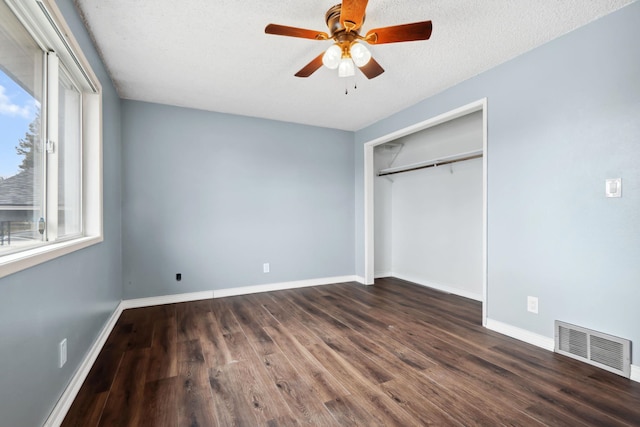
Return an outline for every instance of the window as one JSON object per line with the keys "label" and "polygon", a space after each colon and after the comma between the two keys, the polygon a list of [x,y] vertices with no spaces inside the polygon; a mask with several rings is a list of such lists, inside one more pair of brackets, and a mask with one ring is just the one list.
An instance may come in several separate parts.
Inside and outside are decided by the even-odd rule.
{"label": "window", "polygon": [[41,147],[41,108],[43,100],[44,53],[4,3],[0,3],[0,81],[0,174],[0,254],[18,250],[32,246],[41,240],[37,230],[39,218],[45,216],[43,209],[44,167],[43,155]]}
{"label": "window", "polygon": [[99,83],[74,40],[67,35],[71,34],[53,0],[0,0],[0,277],[98,242],[102,240],[101,131],[101,99]]}

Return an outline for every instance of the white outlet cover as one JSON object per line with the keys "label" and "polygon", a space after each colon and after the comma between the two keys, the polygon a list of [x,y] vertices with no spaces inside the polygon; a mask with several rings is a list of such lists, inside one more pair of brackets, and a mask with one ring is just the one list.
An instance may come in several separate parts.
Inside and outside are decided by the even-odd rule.
{"label": "white outlet cover", "polygon": [[528,296],[527,299],[527,309],[529,312],[537,314],[538,312],[538,298],[536,297]]}
{"label": "white outlet cover", "polygon": [[264,263],[263,266],[263,272],[265,273],[269,273],[270,271],[270,264],[268,263]]}

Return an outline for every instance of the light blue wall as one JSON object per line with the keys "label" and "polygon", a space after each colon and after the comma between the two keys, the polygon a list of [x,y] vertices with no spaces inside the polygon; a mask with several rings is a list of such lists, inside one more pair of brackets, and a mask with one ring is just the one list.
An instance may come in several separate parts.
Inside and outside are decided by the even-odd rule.
{"label": "light blue wall", "polygon": [[[121,298],[131,298],[364,273],[363,228],[363,142],[488,96],[489,142],[489,318],[552,337],[553,319],[560,319],[632,339],[636,345],[640,342],[638,301],[640,296],[640,56],[636,47],[640,36],[640,2],[632,5],[356,133],[347,132],[128,101],[123,102],[121,136],[121,104],[70,0],[57,1],[103,85],[104,143],[104,242],[0,280],[0,426],[34,426],[43,423],[95,337]],[[604,199],[604,178],[623,178],[623,199]],[[64,369],[57,369],[57,344],[65,336],[69,341],[69,359]],[[531,315],[525,311],[527,294],[540,297],[540,315]],[[262,262],[271,262],[271,274],[261,273]],[[635,352],[633,363],[640,366],[640,352]],[[182,283],[173,279],[176,272],[184,274]]]}
{"label": "light blue wall", "polygon": [[[356,133],[356,142],[362,143],[485,97],[488,105],[488,318],[553,338],[553,321],[557,319],[631,339],[637,349],[640,339],[640,156],[640,1],[443,92]],[[619,199],[604,198],[605,178],[623,179],[623,197]],[[527,295],[539,296],[540,310],[538,316],[526,312]],[[356,261],[358,271],[362,271],[364,260],[360,253]],[[640,351],[634,351],[633,363],[640,366]],[[355,227],[362,231],[363,224],[360,216]],[[362,193],[356,191],[356,201],[362,202]]]}
{"label": "light blue wall", "polygon": [[[31,427],[40,425],[44,422],[93,341],[121,299],[122,293],[121,248],[121,159],[120,102],[74,8],[72,0],[58,0],[59,6],[103,86],[104,154],[104,242],[15,274],[0,279],[0,426]],[[64,338],[68,338],[68,362],[62,369],[58,369],[58,343]]]}
{"label": "light blue wall", "polygon": [[[124,298],[147,297],[354,274],[354,178],[353,133],[280,122],[132,101],[123,101],[124,174],[123,215]],[[262,273],[262,265],[270,262],[271,273]],[[175,281],[175,273],[182,273],[182,282]]]}

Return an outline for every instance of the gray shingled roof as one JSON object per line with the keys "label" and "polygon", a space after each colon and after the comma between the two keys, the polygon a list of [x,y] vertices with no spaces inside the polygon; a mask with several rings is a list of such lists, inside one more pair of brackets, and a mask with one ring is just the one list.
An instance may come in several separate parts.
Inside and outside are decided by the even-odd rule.
{"label": "gray shingled roof", "polygon": [[39,203],[40,191],[34,192],[34,178],[33,169],[27,169],[29,170],[22,171],[15,175],[0,181],[0,206],[13,206],[17,207],[28,206],[32,206],[37,203]]}

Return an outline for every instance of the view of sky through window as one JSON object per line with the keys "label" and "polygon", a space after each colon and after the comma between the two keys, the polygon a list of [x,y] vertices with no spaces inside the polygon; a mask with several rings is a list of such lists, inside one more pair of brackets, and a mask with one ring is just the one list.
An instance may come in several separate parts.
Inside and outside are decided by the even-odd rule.
{"label": "view of sky through window", "polygon": [[21,138],[24,138],[29,129],[29,125],[34,119],[39,108],[39,102],[8,76],[0,69],[0,178],[7,178],[14,175],[19,172],[19,166],[22,161],[22,156],[17,154],[16,149]]}

